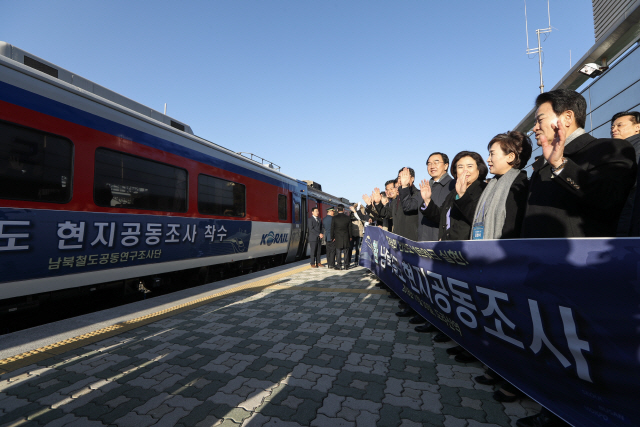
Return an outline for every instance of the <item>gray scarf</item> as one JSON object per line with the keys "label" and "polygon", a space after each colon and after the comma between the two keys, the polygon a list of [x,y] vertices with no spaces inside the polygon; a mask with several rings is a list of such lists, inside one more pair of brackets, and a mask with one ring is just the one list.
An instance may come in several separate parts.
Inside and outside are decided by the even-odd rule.
{"label": "gray scarf", "polygon": [[517,169],[512,168],[499,179],[491,179],[484,190],[476,207],[473,223],[484,222],[484,232],[483,239],[500,239],[506,216],[506,200],[511,187],[514,181],[521,171]]}

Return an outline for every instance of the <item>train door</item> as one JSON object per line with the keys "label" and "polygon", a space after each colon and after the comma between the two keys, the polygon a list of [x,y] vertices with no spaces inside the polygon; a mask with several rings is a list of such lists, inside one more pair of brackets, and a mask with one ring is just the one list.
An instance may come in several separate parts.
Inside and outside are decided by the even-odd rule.
{"label": "train door", "polygon": [[301,237],[299,243],[296,259],[302,259],[302,257],[306,255],[306,250],[308,237],[307,218],[306,211],[307,213],[307,200],[306,196],[301,196],[301,213],[302,211],[301,220]]}
{"label": "train door", "polygon": [[301,195],[300,191],[293,191],[291,200],[292,200],[291,206],[292,220],[288,251],[285,263],[286,262],[293,262],[298,258],[299,247],[305,233],[305,228],[303,224],[304,212],[301,205],[301,200],[304,196]]}

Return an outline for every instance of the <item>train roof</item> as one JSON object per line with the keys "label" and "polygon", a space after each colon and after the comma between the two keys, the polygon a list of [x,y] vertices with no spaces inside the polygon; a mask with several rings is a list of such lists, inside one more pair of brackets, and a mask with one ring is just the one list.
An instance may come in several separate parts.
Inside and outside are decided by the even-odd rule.
{"label": "train roof", "polygon": [[204,146],[226,154],[257,167],[264,173],[277,175],[300,184],[304,183],[269,166],[193,134],[191,127],[172,118],[81,77],[67,70],[6,42],[0,41],[0,63],[6,62],[2,59],[8,59],[7,65],[24,73],[30,73],[35,77],[41,80],[77,94],[134,117],[136,117],[192,140]]}
{"label": "train roof", "polygon": [[89,80],[67,70],[41,58],[5,42],[0,41],[0,55],[1,55],[32,68],[91,93],[158,121],[190,134],[194,134],[190,126],[180,121],[117,93]]}

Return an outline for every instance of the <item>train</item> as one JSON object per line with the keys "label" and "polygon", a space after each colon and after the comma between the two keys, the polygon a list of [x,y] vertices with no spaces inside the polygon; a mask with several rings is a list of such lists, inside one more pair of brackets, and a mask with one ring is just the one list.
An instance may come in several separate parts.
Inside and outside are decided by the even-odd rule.
{"label": "train", "polygon": [[301,260],[308,255],[307,220],[316,206],[324,217],[329,206],[347,205],[349,200],[323,192],[320,185],[286,176],[274,163],[247,153],[238,153],[195,135],[189,125],[130,99],[8,43],[0,43],[0,314],[30,309],[70,294],[107,291],[144,292],[179,282],[203,283]]}

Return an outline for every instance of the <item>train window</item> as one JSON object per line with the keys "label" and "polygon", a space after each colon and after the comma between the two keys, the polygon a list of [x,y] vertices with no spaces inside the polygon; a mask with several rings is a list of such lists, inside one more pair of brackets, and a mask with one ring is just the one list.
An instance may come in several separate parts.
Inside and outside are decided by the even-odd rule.
{"label": "train window", "polygon": [[246,208],[245,196],[246,192],[245,185],[201,174],[198,178],[198,210],[201,214],[222,216],[241,217],[245,216]]}
{"label": "train window", "polygon": [[295,203],[294,209],[295,217],[295,222],[298,223],[300,222],[300,205],[299,203]]}
{"label": "train window", "polygon": [[73,156],[73,144],[68,139],[5,122],[0,122],[0,199],[9,199],[56,203],[67,203],[71,197],[71,192]]}
{"label": "train window", "polygon": [[96,205],[101,206],[151,210],[171,212],[185,212],[187,208],[187,172],[183,169],[161,163],[106,149],[98,148],[96,152],[95,165],[94,198]]}
{"label": "train window", "polygon": [[280,194],[279,196],[278,194],[278,216],[279,220],[287,220],[287,196],[285,195]]}

